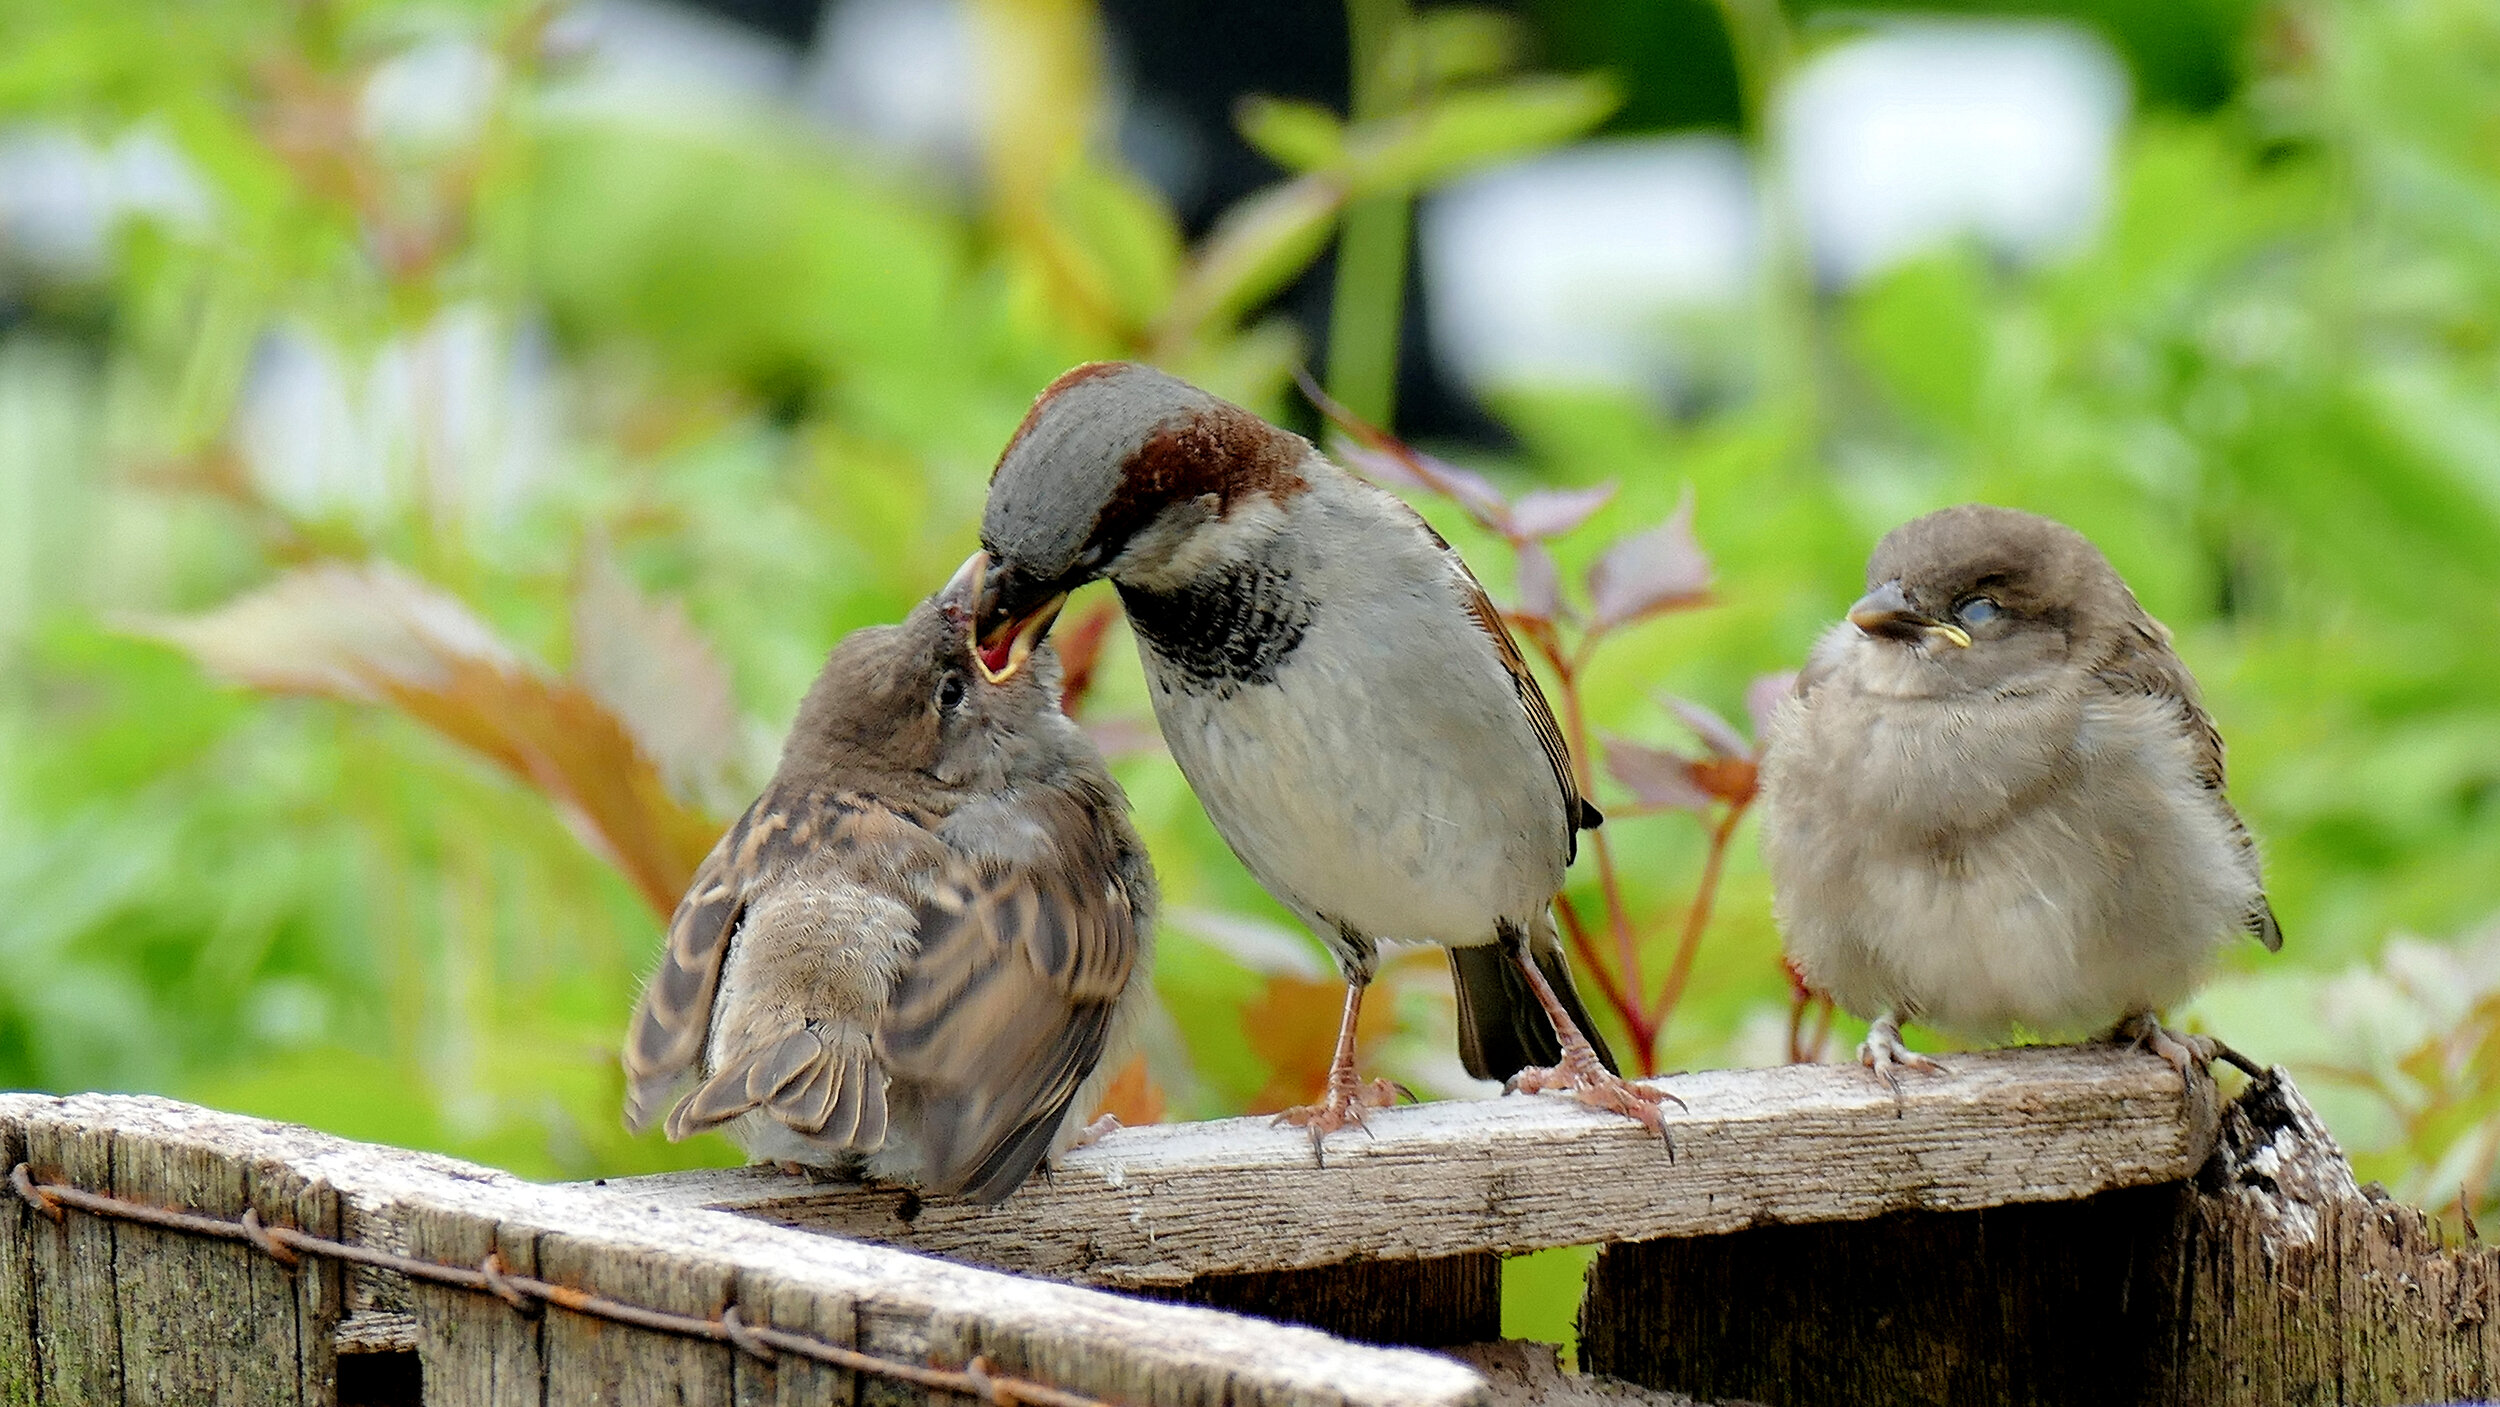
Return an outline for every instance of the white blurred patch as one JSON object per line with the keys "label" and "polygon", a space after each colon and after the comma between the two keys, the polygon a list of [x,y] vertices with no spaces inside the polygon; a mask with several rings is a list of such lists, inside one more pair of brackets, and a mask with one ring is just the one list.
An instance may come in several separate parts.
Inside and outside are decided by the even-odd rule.
{"label": "white blurred patch", "polygon": [[734,21],[667,0],[591,0],[567,10],[550,26],[544,42],[548,51],[570,64],[570,78],[556,106],[580,105],[633,112],[682,103],[781,101],[791,92],[800,59],[794,47]]}
{"label": "white blurred patch", "polygon": [[1595,143],[1474,176],[1433,196],[1421,213],[1421,255],[1435,352],[1443,365],[1477,391],[1515,385],[1598,384],[1648,391],[1680,379],[1682,359],[1672,332],[1680,312],[1733,307],[1746,298],[1755,276],[1759,247],[1757,202],[1740,147],[1726,138],[1688,136]]}
{"label": "white blurred patch", "polygon": [[451,306],[419,330],[393,338],[366,354],[353,353],[301,325],[280,326],[263,337],[236,421],[237,445],[259,490],[288,511],[303,518],[339,514],[372,525],[410,504],[422,504],[440,522],[489,527],[509,522],[530,501],[549,473],[559,443],[552,356],[535,328],[516,328],[481,304]]}
{"label": "white blurred patch", "polygon": [[2054,22],[1917,21],[1843,44],[1805,64],[1783,97],[1779,116],[1786,179],[1818,270],[1827,282],[1847,285],[1944,241],[1969,235],[2000,256],[2031,263],[2074,250],[2094,234],[2106,202],[2114,144],[2130,104],[2125,71],[2105,43],[2080,27]]}
{"label": "white blurred patch", "polygon": [[485,126],[503,72],[499,59],[473,38],[445,36],[423,41],[381,63],[368,76],[360,93],[358,120],[364,136],[377,145],[423,155],[454,150],[473,142]]}
{"label": "white blurred patch", "polygon": [[194,233],[210,225],[214,209],[209,193],[186,158],[156,129],[141,125],[102,145],[60,125],[27,125],[0,134],[0,266],[41,280],[76,281],[99,278],[108,271],[113,238],[126,220],[153,219],[180,233]]}
{"label": "white blurred patch", "polygon": [[975,18],[960,0],[836,0],[827,9],[814,46],[799,73],[797,97],[803,108],[873,147],[918,164],[969,175],[978,169],[984,118],[979,40]]}

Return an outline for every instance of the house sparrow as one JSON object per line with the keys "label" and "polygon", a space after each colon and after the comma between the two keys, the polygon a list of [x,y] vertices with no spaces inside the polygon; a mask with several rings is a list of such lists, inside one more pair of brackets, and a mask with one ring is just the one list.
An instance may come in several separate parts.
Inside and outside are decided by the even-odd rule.
{"label": "house sparrow", "polygon": [[1134,629],[1162,734],[1216,827],[1252,874],[1331,949],[1350,987],[1324,1100],[1282,1116],[1322,1139],[1393,1096],[1386,1081],[1358,1082],[1353,1064],[1356,1018],[1384,937],[1446,944],[1457,984],[1461,1055],[1469,1073],[1531,1090],[1563,1089],[1664,1132],[1660,1093],[1624,1082],[1593,1033],[1548,913],[1582,830],[1602,819],[1580,795],[1561,733],[1496,610],[1458,557],[1407,505],[1337,468],[1302,438],[1147,366],[1104,362],[1069,371],[1042,394],[1006,449],[992,479],[981,538],[991,560],[976,597],[977,651],[988,678],[1012,678],[1069,592],[1100,577],[1114,581]]}
{"label": "house sparrow", "polygon": [[1897,1067],[1939,1068],[1901,1045],[1900,1024],[1911,1019],[1982,1040],[2020,1029],[2049,1037],[2106,1029],[2150,1047],[2183,1071],[2229,1053],[2212,1040],[2163,1031],[2154,1013],[2191,993],[2230,936],[2245,931],[2278,950],[2282,936],[2264,893],[2254,843],[2224,795],[2223,745],[2169,639],[2090,541],[2066,526],[2015,510],[1970,504],[1927,515],[1893,530],[1871,556],[1866,594],[1822,640],[1770,728],[1764,766],[1763,842],[1785,941],[1807,981],[1873,1024],[1859,1058],[1898,1091]]}
{"label": "house sparrow", "polygon": [[669,926],[662,963],[643,994],[625,1051],[628,1126],[639,1132],[687,1081],[694,1085],[665,1122],[671,1140],[723,1125],[755,1160],[828,1166],[988,1203],[1011,1194],[1092,1103],[1096,1067],[1129,1026],[1146,987],[1155,882],[1121,794],[1095,749],[1059,708],[1056,659],[1039,652],[1019,676],[990,683],[974,665],[968,646],[968,593],[982,559],[976,554],[954,582],[895,626],[862,629],[839,643],[805,699],[771,784],[704,862]]}

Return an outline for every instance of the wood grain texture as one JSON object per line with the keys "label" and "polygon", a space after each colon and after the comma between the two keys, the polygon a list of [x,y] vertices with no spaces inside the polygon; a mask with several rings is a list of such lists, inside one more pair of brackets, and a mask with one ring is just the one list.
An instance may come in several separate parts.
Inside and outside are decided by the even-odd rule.
{"label": "wood grain texture", "polygon": [[[1435,1406],[1484,1402],[1480,1376],[1434,1355],[1349,1344],[1312,1331],[1009,1276],[639,1197],[627,1190],[540,1186],[440,1157],[347,1142],[305,1130],[144,1097],[0,1095],[0,1130],[22,1130],[40,1172],[92,1190],[111,1190],[115,1141],[130,1140],[219,1166],[276,1167],[335,1195],[344,1234],[362,1243],[472,1263],[492,1245],[510,1261],[526,1252],[540,1274],[626,1297],[716,1314],[733,1288],[781,1324],[798,1322],[821,1303],[833,1321],[848,1313],[863,1350],[952,1366],[984,1354],[995,1369],[1136,1407],[1263,1407],[1267,1404]],[[513,1353],[482,1396],[451,1371],[476,1360],[469,1347],[511,1320],[501,1303],[467,1294],[456,1308],[381,1283],[365,1291],[369,1301],[402,1304],[417,1320],[429,1399],[458,1403],[516,1400],[527,1370],[567,1401],[570,1381],[617,1386],[622,1401],[646,1400],[614,1366],[645,1354],[632,1340],[651,1338],[694,1366],[650,1381],[655,1390],[692,1384],[686,1400],[731,1402],[727,1349],[611,1324],[568,1324],[569,1312],[549,1307],[535,1362]],[[92,1307],[115,1304],[113,1223],[73,1214],[58,1235],[47,1222],[29,1235],[49,1403],[121,1402],[119,1316]],[[922,1400],[882,1382],[862,1384],[861,1402]],[[199,1317],[215,1318],[220,1307],[193,1303]]]}
{"label": "wood grain texture", "polygon": [[[467,1407],[540,1407],[546,1392],[545,1316],[518,1314],[500,1300],[461,1289],[400,1280],[414,1331],[410,1345],[417,1350],[429,1397]],[[490,1252],[497,1254],[508,1273],[538,1275],[535,1233],[526,1228],[509,1227],[415,1198],[396,1209],[396,1217],[369,1219],[372,1230],[387,1230],[387,1238],[369,1242],[400,1253],[453,1265],[478,1266]]]}
{"label": "wood grain texture", "polygon": [[2184,1203],[2175,1236],[2183,1263],[2168,1333],[2152,1343],[2147,1401],[2227,1404],[2237,1407],[2293,1407],[2491,1400],[2500,1389],[2500,1253],[2467,1236],[2452,1214],[2448,1223],[2357,1186],[2339,1148],[2296,1089],[2276,1070],[2227,1109],[2219,1150]]}
{"label": "wood grain texture", "polygon": [[[41,1374],[40,1403],[123,1403],[122,1349],[115,1282],[117,1228],[111,1224],[72,1215],[58,1225],[39,1217],[29,1222],[34,1275],[35,1331]],[[114,1191],[111,1124],[72,1117],[24,1121],[2,1120],[17,1129],[26,1142],[26,1159],[37,1176],[106,1192]]]}
{"label": "wood grain texture", "polygon": [[1334,1266],[1204,1277],[1180,1286],[1140,1287],[1135,1293],[1172,1302],[1196,1304],[1314,1328],[1356,1341],[1435,1348],[1493,1340],[1500,1335],[1501,1258],[1487,1251],[1421,1260],[1357,1260]]}
{"label": "wood grain texture", "polygon": [[1595,1370],[1706,1398],[1741,1396],[1773,1405],[1833,1401],[1912,1401],[1958,1407],[2136,1402],[2194,1407],[2318,1407],[2489,1400],[2500,1385],[2500,1254],[2422,1212],[2360,1189],[2331,1137],[2279,1071],[2254,1084],[2222,1112],[2216,1153],[2191,1182],[2105,1193],[2079,1202],[1898,1214],[1855,1224],[1766,1227],[1704,1240],[1610,1246],[1599,1254],[1582,1312],[1582,1360]]}
{"label": "wood grain texture", "polygon": [[[0,1407],[35,1407],[42,1387],[42,1372],[37,1343],[37,1315],[34,1235],[51,1228],[17,1197],[0,1193]],[[0,1125],[0,1167],[12,1167],[26,1158],[25,1131],[20,1127]]]}
{"label": "wood grain texture", "polygon": [[[11,1238],[23,1237],[23,1283],[14,1289],[28,1309],[35,1402],[84,1402],[328,1404],[337,1398],[334,1330],[343,1306],[343,1282],[336,1266],[314,1264],[291,1269],[246,1246],[72,1215],[59,1224],[30,1215],[12,1220]],[[58,1105],[0,1125],[0,1143],[20,1151],[39,1179],[55,1178],[150,1205],[231,1218],[251,1209],[269,1221],[331,1235],[336,1229],[336,1202],[326,1191],[277,1162],[225,1152]]]}
{"label": "wood grain texture", "polygon": [[2209,1081],[2190,1089],[2157,1057],[2111,1047],[2061,1047],[1955,1055],[1951,1075],[1906,1077],[1901,1104],[1855,1064],[1698,1073],[1664,1081],[1691,1109],[1671,1116],[1675,1161],[1634,1124],[1553,1095],[1403,1106],[1373,1115],[1369,1135],[1337,1135],[1316,1167],[1305,1134],[1250,1118],[1122,1130],[1070,1155],[997,1208],[930,1202],[898,1191],[798,1179],[767,1169],[716,1170],[610,1182],[656,1204],[709,1208],[1075,1283],[1135,1287],[1371,1260],[1403,1260],[1724,1233],[1755,1225],[1865,1219],[1906,1210],[1957,1210],[2070,1198],[2187,1178],[2211,1151],[2216,1107]]}
{"label": "wood grain texture", "polygon": [[1921,1403],[1947,1407],[2092,1407],[2145,1401],[2145,1345],[2168,1326],[2165,1307],[2176,1272],[2171,1240],[2182,1188],[2175,1185],[2118,1190],[2075,1202],[2018,1204],[1967,1212],[1908,1212],[1852,1223],[1769,1226],[1717,1237],[1608,1246],[1592,1265],[1581,1317],[1581,1362],[1593,1371],[1707,1400],[1744,1399],[1775,1407],[1832,1402]]}

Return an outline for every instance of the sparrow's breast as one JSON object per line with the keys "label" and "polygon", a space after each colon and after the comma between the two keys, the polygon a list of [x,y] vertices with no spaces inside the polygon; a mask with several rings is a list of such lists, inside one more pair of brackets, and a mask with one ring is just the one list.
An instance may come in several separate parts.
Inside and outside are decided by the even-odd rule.
{"label": "sparrow's breast", "polygon": [[1560,887],[1569,846],[1558,785],[1506,672],[1447,584],[1447,563],[1375,531],[1333,554],[1322,530],[1264,559],[1157,598],[1125,592],[1167,746],[1221,834],[1264,886],[1324,933],[1343,925],[1367,936],[1473,944],[1491,940],[1497,920],[1530,921]]}
{"label": "sparrow's breast", "polygon": [[1766,761],[1765,843],[1785,938],[1810,979],[1862,1015],[1907,1004],[1934,1025],[1966,1035],[1997,1036],[2016,1026],[2044,1035],[2084,1034],[2134,1010],[2163,1007],[2190,989],[2249,902],[2254,884],[2218,807],[2195,781],[2184,743],[2149,707],[2064,693],[2028,698],[1905,700],[1855,693],[1842,684],[1783,714]]}

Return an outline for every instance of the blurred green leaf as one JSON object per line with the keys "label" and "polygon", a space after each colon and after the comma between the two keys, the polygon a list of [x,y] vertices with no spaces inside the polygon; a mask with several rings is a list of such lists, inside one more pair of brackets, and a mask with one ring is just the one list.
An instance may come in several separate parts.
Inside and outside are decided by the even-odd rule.
{"label": "blurred green leaf", "polygon": [[1229,208],[1196,251],[1161,319],[1156,338],[1158,346],[1175,350],[1240,317],[1292,281],[1326,245],[1347,197],[1341,184],[1327,177],[1304,176],[1266,188]]}
{"label": "blurred green leaf", "polygon": [[1453,91],[1432,99],[1416,111],[1355,129],[1348,142],[1344,168],[1355,194],[1409,193],[1464,172],[1549,147],[1593,130],[1621,104],[1620,84],[1607,75],[1574,77],[1536,77]]}
{"label": "blurred green leaf", "polygon": [[1344,159],[1346,132],[1342,120],[1317,104],[1270,97],[1247,98],[1237,108],[1235,125],[1246,141],[1263,155],[1291,170],[1307,172],[1333,167]]}

